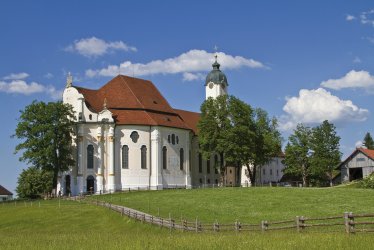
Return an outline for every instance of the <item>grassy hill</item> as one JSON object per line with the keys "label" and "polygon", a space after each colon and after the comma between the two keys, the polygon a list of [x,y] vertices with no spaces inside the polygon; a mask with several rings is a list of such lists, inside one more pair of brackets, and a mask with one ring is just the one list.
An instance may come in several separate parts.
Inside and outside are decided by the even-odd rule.
{"label": "grassy hill", "polygon": [[[174,231],[136,222],[120,215],[108,209],[74,201],[62,201],[54,200],[38,202],[0,204],[0,249],[177,249],[317,249],[369,249],[373,243],[373,234],[346,235],[345,233],[319,233],[315,232],[301,233],[286,231],[259,233],[251,232],[233,233],[199,233]],[[102,199],[111,199],[126,203],[139,201],[138,205],[145,210],[157,201],[158,206],[167,203],[174,213],[180,210],[187,214],[187,209],[192,207],[195,202],[198,206],[190,214],[203,213],[207,208],[206,219],[215,218],[211,216],[213,208],[218,210],[217,215],[221,215],[229,221],[244,211],[253,216],[252,212],[256,210],[257,218],[263,217],[282,218],[300,211],[315,213],[315,210],[334,214],[342,209],[349,208],[353,211],[370,211],[373,203],[373,192],[366,190],[348,191],[347,196],[339,192],[335,193],[326,189],[309,189],[305,191],[297,189],[259,189],[178,190],[139,192],[101,196]],[[315,200],[321,201],[332,200],[332,204],[319,207]],[[338,204],[345,197],[347,197],[347,205]],[[299,200],[300,193],[310,198]],[[334,205],[339,207],[334,211],[328,212]],[[243,204],[247,206],[247,210],[240,208]],[[294,209],[301,204],[302,210]],[[220,204],[224,205],[222,209],[218,208]],[[237,205],[232,202],[243,202]],[[139,202],[145,198],[146,202]],[[287,212],[291,207],[293,211]],[[279,197],[274,199],[269,196]],[[348,196],[353,194],[354,198]],[[281,207],[287,205],[286,209]]]}
{"label": "grassy hill", "polygon": [[213,222],[217,219],[220,223],[233,222],[237,220],[248,223],[258,223],[262,220],[278,220],[291,219],[297,216],[317,217],[335,215],[341,215],[345,212],[363,213],[374,212],[374,190],[362,189],[334,188],[229,188],[219,189],[214,189],[174,190],[152,191],[147,191],[124,193],[118,193],[110,195],[94,196],[93,199],[104,200],[115,204],[119,204],[155,215],[159,214],[167,219],[170,213],[173,218],[186,218],[194,221],[196,217],[205,222]]}

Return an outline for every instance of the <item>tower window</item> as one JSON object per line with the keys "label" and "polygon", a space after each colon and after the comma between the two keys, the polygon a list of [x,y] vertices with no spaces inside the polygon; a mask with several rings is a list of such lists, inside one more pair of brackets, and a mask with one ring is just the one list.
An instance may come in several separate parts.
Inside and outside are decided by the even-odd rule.
{"label": "tower window", "polygon": [[172,143],[174,146],[175,144],[175,135],[173,133],[171,137]]}

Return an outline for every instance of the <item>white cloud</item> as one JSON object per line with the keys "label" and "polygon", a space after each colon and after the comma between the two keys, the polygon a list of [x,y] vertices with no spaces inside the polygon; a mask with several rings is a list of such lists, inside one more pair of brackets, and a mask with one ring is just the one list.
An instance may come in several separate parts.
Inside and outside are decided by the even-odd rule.
{"label": "white cloud", "polygon": [[203,80],[205,79],[205,75],[201,73],[192,73],[186,72],[184,73],[183,74],[183,81],[188,81]]}
{"label": "white cloud", "polygon": [[62,95],[62,91],[58,91],[52,86],[47,86],[34,82],[28,83],[23,80],[13,80],[9,82],[1,81],[0,82],[0,92],[15,94],[29,95],[39,93],[45,93],[49,95],[53,99],[60,99]]}
{"label": "white cloud", "polygon": [[364,12],[363,11],[360,15],[360,20],[362,24],[368,24],[373,26],[374,28],[374,9]]}
{"label": "white cloud", "polygon": [[3,77],[4,80],[19,80],[27,78],[30,75],[24,72],[21,73],[13,73],[7,76]]}
{"label": "white cloud", "polygon": [[351,21],[356,19],[356,17],[352,15],[348,15],[350,14],[346,15],[346,21]]}
{"label": "white cloud", "polygon": [[[85,72],[87,77],[102,76],[108,76],[112,77],[118,75],[119,73],[123,74],[139,76],[158,74],[168,74],[189,73],[183,77],[186,79],[191,79],[192,75],[190,74],[197,72],[208,71],[212,69],[213,53],[209,53],[204,50],[198,50],[191,50],[176,57],[163,60],[155,60],[144,64],[140,63],[133,63],[129,61],[125,61],[118,66],[116,65],[110,65],[105,68],[93,70],[94,69],[89,69]],[[252,59],[248,59],[240,56],[236,56],[228,55],[222,52],[218,52],[218,60],[224,69],[234,69],[242,67],[257,68],[267,68],[265,65],[258,61]]]}
{"label": "white cloud", "polygon": [[332,89],[337,90],[338,90],[345,88],[363,88],[367,90],[369,92],[374,92],[374,76],[370,75],[370,73],[366,71],[358,71],[352,70],[349,72],[344,76],[338,79],[330,79],[321,83],[321,86]]}
{"label": "white cloud", "polygon": [[127,45],[122,41],[108,42],[104,40],[94,37],[90,37],[92,38],[87,38],[74,41],[75,42],[64,49],[67,51],[72,52],[76,52],[84,56],[89,57],[98,57],[115,50],[130,51],[138,51],[135,47]]}
{"label": "white cloud", "polygon": [[359,140],[359,141],[356,142],[355,145],[356,148],[359,148],[363,146],[363,142]]}
{"label": "white cloud", "polygon": [[299,95],[300,96],[288,98],[283,110],[287,113],[280,117],[280,129],[285,130],[293,129],[298,123],[313,124],[320,123],[326,120],[336,123],[357,122],[366,120],[369,114],[369,110],[360,108],[355,105],[349,100],[342,100],[332,94],[323,88],[319,88],[311,90],[304,89],[300,90]]}

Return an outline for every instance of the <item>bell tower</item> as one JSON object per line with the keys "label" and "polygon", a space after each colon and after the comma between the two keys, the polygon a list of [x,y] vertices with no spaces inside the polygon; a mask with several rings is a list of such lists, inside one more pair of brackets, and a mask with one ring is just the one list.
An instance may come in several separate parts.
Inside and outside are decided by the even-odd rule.
{"label": "bell tower", "polygon": [[217,53],[215,56],[215,61],[212,65],[213,68],[211,72],[207,75],[205,83],[206,93],[206,99],[210,98],[208,97],[216,98],[221,95],[225,95],[228,94],[228,82],[226,76],[220,69],[220,65],[217,61]]}

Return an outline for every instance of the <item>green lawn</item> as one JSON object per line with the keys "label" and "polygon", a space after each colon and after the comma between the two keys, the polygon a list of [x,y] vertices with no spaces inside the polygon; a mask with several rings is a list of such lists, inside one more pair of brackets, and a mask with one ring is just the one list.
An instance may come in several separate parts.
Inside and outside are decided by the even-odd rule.
{"label": "green lawn", "polygon": [[115,204],[119,204],[155,215],[159,214],[163,217],[168,218],[170,213],[173,218],[186,218],[192,221],[197,217],[204,222],[211,223],[217,220],[221,223],[233,222],[236,220],[247,223],[260,223],[262,219],[271,221],[278,220],[291,219],[297,216],[316,217],[336,215],[343,215],[344,212],[365,213],[374,213],[374,190],[346,188],[225,188],[217,189],[170,190],[156,191],[144,191],[125,193],[118,193],[110,195],[93,196],[92,199],[104,200]]}
{"label": "green lawn", "polygon": [[[105,208],[73,201],[61,201],[60,207],[58,200],[41,202],[39,207],[39,202],[28,203],[18,202],[16,207],[14,203],[0,204],[0,249],[371,249],[374,243],[373,234],[366,233],[353,235],[348,235],[344,233],[328,233],[284,231],[260,233],[255,232],[227,233],[201,233],[173,231],[131,220]],[[320,206],[314,203],[319,195],[318,201],[324,201],[329,198],[336,205],[345,196],[339,191],[327,189],[283,189],[258,188],[254,189],[190,190],[179,190],[139,192],[124,194],[109,195],[105,198],[126,203],[146,198],[150,201],[144,202],[143,207],[146,211],[157,199],[159,206],[166,202],[177,214],[178,209],[187,214],[186,207],[192,207],[195,199],[198,206],[191,213],[205,214],[207,220],[216,216],[210,216],[213,208],[217,208],[221,202],[223,207],[217,215],[222,214],[222,218],[230,220],[243,211],[240,207],[243,203],[248,206],[246,211],[252,214],[251,211],[258,207],[256,218],[265,217],[279,218],[288,217],[298,211],[302,211],[314,214],[315,210],[334,214],[344,208],[355,208],[351,210],[356,212],[361,205],[361,212],[372,212],[373,194],[372,190],[355,190],[347,189],[348,195],[355,195],[352,201],[348,199],[345,205],[331,212],[327,212],[334,204]],[[307,194],[309,199],[299,200],[299,193]],[[278,202],[280,206],[287,205],[286,209],[279,207],[275,212],[274,207]],[[212,196],[220,194],[220,198],[216,199]],[[270,199],[271,193],[278,198]],[[297,205],[302,205],[301,210],[296,209]],[[229,206],[236,201],[242,203]],[[180,206],[170,204],[182,202]],[[241,199],[235,197],[241,195]],[[292,207],[292,211],[286,211]]]}

